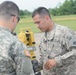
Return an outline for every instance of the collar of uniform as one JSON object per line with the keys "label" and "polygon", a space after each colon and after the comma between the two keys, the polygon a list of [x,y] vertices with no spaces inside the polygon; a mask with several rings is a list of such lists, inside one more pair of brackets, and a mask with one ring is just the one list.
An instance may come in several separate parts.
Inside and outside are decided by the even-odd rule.
{"label": "collar of uniform", "polygon": [[45,38],[47,38],[47,40],[52,40],[54,38],[56,25],[54,25],[51,31],[47,32],[45,32]]}
{"label": "collar of uniform", "polygon": [[0,25],[0,30],[3,30],[11,32],[11,30],[5,27],[1,26]]}

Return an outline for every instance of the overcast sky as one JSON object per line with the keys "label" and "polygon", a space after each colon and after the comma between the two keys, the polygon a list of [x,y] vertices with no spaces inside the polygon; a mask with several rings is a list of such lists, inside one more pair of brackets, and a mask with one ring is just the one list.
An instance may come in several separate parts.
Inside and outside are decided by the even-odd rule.
{"label": "overcast sky", "polygon": [[[61,4],[64,3],[65,0],[9,0],[9,1],[13,1],[14,2],[18,5],[20,9],[25,10],[33,11],[35,9],[40,6],[43,6],[47,8],[54,8],[59,5],[60,2]],[[4,2],[2,1],[6,1],[8,0],[0,0],[0,3]]]}

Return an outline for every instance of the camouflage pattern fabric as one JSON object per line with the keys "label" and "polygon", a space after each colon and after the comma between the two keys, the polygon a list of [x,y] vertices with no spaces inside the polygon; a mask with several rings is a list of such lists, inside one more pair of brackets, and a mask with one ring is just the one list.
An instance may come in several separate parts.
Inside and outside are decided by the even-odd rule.
{"label": "camouflage pattern fabric", "polygon": [[41,55],[40,62],[43,66],[44,65],[47,60],[50,59],[55,59],[57,63],[57,67],[56,65],[55,67],[51,69],[46,71],[44,67],[43,68],[43,70],[44,74],[42,75],[76,75],[76,36],[74,32],[75,31],[73,31],[66,27],[59,25],[55,25],[51,31],[49,32],[47,32],[43,33],[43,35],[41,39],[40,46],[39,44],[40,52]]}
{"label": "camouflage pattern fabric", "polygon": [[12,35],[10,30],[6,28],[0,27],[0,75],[34,75],[31,62],[30,58],[28,58],[28,57],[24,55],[24,50],[27,50],[27,48],[24,44],[19,41],[17,37],[16,38],[13,34]]}

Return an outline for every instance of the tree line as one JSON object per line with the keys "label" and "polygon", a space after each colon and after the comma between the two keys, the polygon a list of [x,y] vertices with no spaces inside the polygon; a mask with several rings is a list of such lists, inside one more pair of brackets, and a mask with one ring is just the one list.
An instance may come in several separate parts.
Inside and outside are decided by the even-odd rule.
{"label": "tree line", "polygon": [[[57,6],[54,8],[50,8],[48,9],[51,15],[55,16],[62,15],[67,15],[76,14],[76,0],[65,0],[63,4],[59,3],[58,6]],[[22,16],[23,15],[27,15],[28,16],[32,14],[32,12],[30,12],[27,10],[22,11],[24,10],[20,10],[20,15]]]}

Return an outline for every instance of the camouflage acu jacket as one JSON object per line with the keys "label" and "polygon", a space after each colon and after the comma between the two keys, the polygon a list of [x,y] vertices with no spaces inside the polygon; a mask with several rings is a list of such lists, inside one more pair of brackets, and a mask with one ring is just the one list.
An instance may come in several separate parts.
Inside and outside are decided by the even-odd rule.
{"label": "camouflage acu jacket", "polygon": [[49,59],[55,59],[57,63],[57,66],[47,71],[46,72],[44,68],[43,67],[44,73],[44,75],[76,75],[76,37],[74,32],[66,27],[58,25],[55,25],[53,29],[49,32],[45,32],[42,37],[41,39],[40,46],[39,45],[41,57],[40,60],[42,65],[43,64]]}
{"label": "camouflage acu jacket", "polygon": [[24,44],[19,41],[17,37],[16,37],[12,34],[11,34],[10,30],[6,28],[0,27],[0,75],[33,75],[32,65],[30,59],[24,55],[24,50],[28,49],[27,48]]}

